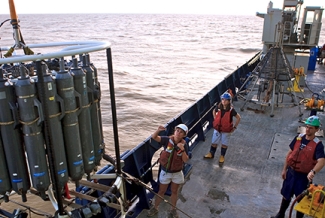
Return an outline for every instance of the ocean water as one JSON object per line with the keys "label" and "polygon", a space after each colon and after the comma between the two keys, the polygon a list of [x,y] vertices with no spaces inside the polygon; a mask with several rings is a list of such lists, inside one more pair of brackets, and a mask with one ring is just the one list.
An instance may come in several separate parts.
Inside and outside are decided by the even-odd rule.
{"label": "ocean water", "polygon": [[[133,148],[155,131],[158,125],[162,125],[194,103],[227,75],[247,61],[255,54],[262,49],[262,37],[263,19],[253,16],[187,15],[116,14],[75,14],[53,15],[47,14],[29,15],[21,14],[19,18],[22,35],[26,45],[30,44],[63,41],[73,41],[94,40],[111,42],[118,124],[120,152]],[[90,54],[91,60],[97,68],[102,91],[101,106],[106,147],[108,153],[114,154],[114,145],[109,88],[105,50],[97,53]],[[0,29],[0,47],[12,46],[14,42],[12,38],[12,27],[8,21]],[[323,25],[319,44],[325,43],[325,25]],[[0,15],[0,23],[10,16],[6,15]]]}

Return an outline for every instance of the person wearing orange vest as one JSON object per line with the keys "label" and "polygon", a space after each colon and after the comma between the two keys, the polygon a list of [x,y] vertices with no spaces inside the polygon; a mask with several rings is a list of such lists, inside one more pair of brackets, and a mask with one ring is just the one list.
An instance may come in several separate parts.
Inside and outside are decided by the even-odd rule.
{"label": "person wearing orange vest", "polygon": [[322,63],[324,58],[325,58],[325,44],[324,44],[321,49],[320,52],[320,65]]}
{"label": "person wearing orange vest", "polygon": [[[218,144],[222,143],[221,150],[221,154],[219,159],[219,163],[224,163],[225,158],[224,158],[228,147],[229,141],[231,134],[237,127],[240,121],[241,117],[231,105],[231,95],[226,92],[221,97],[221,101],[218,105],[213,111],[213,118],[214,116],[213,126],[214,130],[212,138],[212,142],[209,153],[204,156],[204,158],[209,159],[213,159],[217,148]],[[233,117],[237,120],[233,126]]]}
{"label": "person wearing orange vest", "polygon": [[[165,149],[161,152],[159,161],[161,165],[161,171],[159,175],[159,180],[160,182],[158,194],[159,196],[163,197],[170,183],[171,185],[171,201],[172,207],[170,211],[170,215],[175,218],[179,217],[176,210],[176,204],[178,197],[178,189],[180,185],[184,183],[184,175],[182,170],[185,162],[189,160],[187,148],[186,143],[184,139],[188,132],[188,127],[184,124],[180,124],[176,126],[173,136],[159,136],[159,132],[167,130],[163,126],[159,126],[157,130],[152,134],[152,139],[160,143],[160,145]],[[147,216],[151,217],[158,213],[158,207],[162,200],[162,198],[158,198],[156,197],[154,206],[149,210]]]}
{"label": "person wearing orange vest", "polygon": [[[284,166],[281,174],[283,179],[283,183],[281,191],[282,196],[283,196],[281,204],[280,209],[276,216],[272,216],[271,218],[285,218],[285,213],[290,204],[293,195],[298,196],[308,187],[308,183],[311,182],[315,175],[324,167],[325,163],[324,145],[322,143],[315,135],[319,128],[320,124],[319,117],[315,116],[311,116],[305,121],[306,127],[306,134],[300,134],[293,139],[289,146],[290,148],[286,156]],[[297,210],[296,214],[296,218],[301,218],[305,215]]]}

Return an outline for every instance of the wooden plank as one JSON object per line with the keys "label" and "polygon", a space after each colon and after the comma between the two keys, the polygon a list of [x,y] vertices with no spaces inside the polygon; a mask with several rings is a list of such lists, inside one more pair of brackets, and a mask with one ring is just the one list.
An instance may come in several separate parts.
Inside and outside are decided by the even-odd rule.
{"label": "wooden plank", "polygon": [[70,194],[82,199],[84,199],[92,202],[97,201],[97,198],[93,197],[89,195],[87,195],[77,192],[73,190],[69,190],[69,192]]}
{"label": "wooden plank", "polygon": [[82,208],[82,205],[72,202],[69,201],[65,199],[63,199],[63,204],[74,209]]}
{"label": "wooden plank", "polygon": [[108,186],[92,182],[85,180],[81,180],[79,181],[80,185],[81,185],[94,189],[100,191],[105,192],[109,190],[110,188],[110,186]]}
{"label": "wooden plank", "polygon": [[[98,200],[98,199],[92,196],[91,196],[77,192],[73,190],[69,190],[70,194],[76,197],[87,200],[93,202],[97,202]],[[107,203],[108,206],[117,210],[121,210],[121,209],[120,205],[113,203]]]}

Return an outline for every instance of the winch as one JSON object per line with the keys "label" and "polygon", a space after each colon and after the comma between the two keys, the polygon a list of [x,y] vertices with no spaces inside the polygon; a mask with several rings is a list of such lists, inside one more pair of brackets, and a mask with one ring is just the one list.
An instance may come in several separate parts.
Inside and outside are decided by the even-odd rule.
{"label": "winch", "polygon": [[307,109],[310,109],[323,110],[325,103],[325,101],[324,100],[320,98],[318,93],[313,93],[311,98],[310,99],[306,101],[305,105]]}
{"label": "winch", "polygon": [[[325,200],[325,189],[323,185],[311,184],[310,184],[308,188],[299,196],[302,197],[301,201],[295,205],[294,209],[309,216],[317,218],[323,218],[325,213],[324,198]],[[298,195],[297,200],[299,197]]]}

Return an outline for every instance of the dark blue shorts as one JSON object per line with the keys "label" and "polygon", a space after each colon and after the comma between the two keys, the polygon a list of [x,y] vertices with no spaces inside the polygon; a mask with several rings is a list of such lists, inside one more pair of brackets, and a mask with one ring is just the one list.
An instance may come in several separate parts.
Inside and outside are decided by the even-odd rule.
{"label": "dark blue shorts", "polygon": [[281,191],[282,196],[287,200],[289,200],[291,199],[293,195],[297,196],[307,189],[308,184],[308,180],[307,176],[308,174],[297,172],[292,169],[289,166],[286,174],[286,178],[283,182],[282,188]]}

